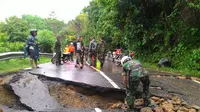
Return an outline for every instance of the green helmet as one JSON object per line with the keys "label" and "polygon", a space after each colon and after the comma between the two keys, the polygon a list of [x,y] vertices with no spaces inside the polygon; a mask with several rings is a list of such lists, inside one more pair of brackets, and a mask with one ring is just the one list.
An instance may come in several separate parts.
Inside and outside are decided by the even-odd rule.
{"label": "green helmet", "polygon": [[31,29],[30,32],[31,35],[33,35],[33,32],[37,32],[37,29]]}

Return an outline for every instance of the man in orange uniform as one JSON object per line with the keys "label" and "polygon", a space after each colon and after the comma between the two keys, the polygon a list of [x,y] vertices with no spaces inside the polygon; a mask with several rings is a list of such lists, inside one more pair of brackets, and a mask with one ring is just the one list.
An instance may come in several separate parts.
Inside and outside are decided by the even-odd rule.
{"label": "man in orange uniform", "polygon": [[71,61],[73,61],[74,48],[73,43],[71,43],[69,47],[70,57]]}

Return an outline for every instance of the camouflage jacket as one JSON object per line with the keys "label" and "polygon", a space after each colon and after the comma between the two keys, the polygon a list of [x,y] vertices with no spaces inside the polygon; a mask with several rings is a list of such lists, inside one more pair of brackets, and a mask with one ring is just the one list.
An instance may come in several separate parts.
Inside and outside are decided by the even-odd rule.
{"label": "camouflage jacket", "polygon": [[141,65],[141,64],[136,63],[133,61],[129,61],[123,65],[123,68],[122,75],[128,76],[127,75],[130,77],[139,78],[143,76],[144,74],[144,70]]}
{"label": "camouflage jacket", "polygon": [[105,55],[106,51],[107,43],[106,45],[105,41],[101,41],[98,45],[98,47],[97,51],[98,55],[103,55],[101,56]]}

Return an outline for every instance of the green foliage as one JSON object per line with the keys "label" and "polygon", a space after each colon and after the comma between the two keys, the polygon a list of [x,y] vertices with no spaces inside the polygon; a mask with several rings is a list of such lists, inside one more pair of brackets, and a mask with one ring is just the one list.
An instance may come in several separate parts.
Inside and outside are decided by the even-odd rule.
{"label": "green foliage", "polygon": [[[3,61],[0,61],[0,66],[1,64],[0,69],[0,73],[2,73],[15,72],[20,70],[24,68],[27,68],[31,66],[30,64],[30,60],[27,58],[25,59],[20,58],[16,59],[12,59]],[[40,64],[50,62],[50,58],[45,57],[41,57],[39,63]]]}
{"label": "green foliage", "polygon": [[[83,13],[87,15],[85,19],[79,19],[80,15],[74,20],[69,22],[68,25],[69,30],[68,34],[81,34],[86,36],[85,42],[89,44],[89,37],[93,36],[97,39],[102,36],[106,37],[106,41],[109,45],[110,49],[115,49],[117,46],[125,50],[127,49],[135,52],[135,57],[143,61],[151,63],[157,63],[161,58],[166,57],[172,60],[173,68],[176,69],[185,71],[193,69],[198,71],[200,64],[195,62],[200,58],[198,54],[199,52],[198,48],[200,47],[200,30],[199,28],[200,24],[199,19],[200,17],[199,0],[195,0],[181,1],[177,0],[171,1],[163,1],[159,0],[155,1],[135,0],[92,0],[89,6],[83,9]],[[83,24],[84,22],[79,20],[87,21]]]}
{"label": "green foliage", "polygon": [[40,30],[38,33],[38,40],[40,44],[40,51],[42,52],[46,52],[50,53],[53,52],[54,43],[55,41],[55,37],[53,32],[48,30]]}
{"label": "green foliage", "polygon": [[11,17],[10,17],[6,19],[6,24],[4,24],[4,30],[6,31],[3,31],[7,33],[9,38],[8,41],[12,42],[17,41],[23,42],[25,41],[28,34],[27,30],[28,32],[28,29],[27,22],[15,16]]}
{"label": "green foliage", "polygon": [[41,52],[52,52],[53,47],[55,39],[55,37],[54,35],[66,36],[67,34],[65,28],[63,27],[67,25],[62,21],[60,21],[55,18],[47,18],[45,19],[38,16],[26,15],[22,15],[22,17],[21,18],[14,16],[7,18],[5,22],[0,22],[0,52],[19,51],[23,51],[24,44],[26,43],[27,39],[27,38],[30,34],[30,29],[36,29],[39,31],[38,34],[39,40],[41,43]]}
{"label": "green foliage", "polygon": [[22,42],[10,42],[8,41],[9,39],[7,35],[8,34],[2,33],[0,33],[0,54],[2,52],[17,51],[23,51],[24,47],[24,43]]}

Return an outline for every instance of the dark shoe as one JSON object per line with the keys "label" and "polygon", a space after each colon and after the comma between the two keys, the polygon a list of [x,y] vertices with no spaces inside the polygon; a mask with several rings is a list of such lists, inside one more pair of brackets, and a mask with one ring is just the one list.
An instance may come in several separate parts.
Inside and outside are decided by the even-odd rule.
{"label": "dark shoe", "polygon": [[79,66],[75,65],[75,69],[76,68]]}
{"label": "dark shoe", "polygon": [[101,63],[100,67],[102,68],[103,67],[103,63]]}

